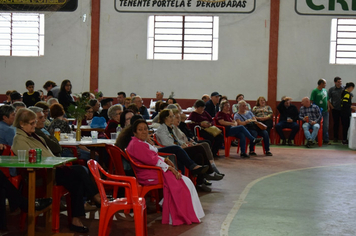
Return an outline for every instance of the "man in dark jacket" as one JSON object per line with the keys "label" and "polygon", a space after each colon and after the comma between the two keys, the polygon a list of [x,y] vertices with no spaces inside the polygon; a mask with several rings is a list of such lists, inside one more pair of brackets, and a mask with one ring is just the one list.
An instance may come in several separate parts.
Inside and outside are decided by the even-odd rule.
{"label": "man in dark jacket", "polygon": [[282,145],[286,145],[286,139],[284,134],[283,131],[284,128],[289,128],[292,130],[289,136],[288,141],[288,145],[293,145],[292,141],[295,137],[299,130],[299,125],[297,122],[299,113],[297,108],[296,106],[291,104],[291,100],[293,100],[289,97],[283,96],[281,101],[277,107],[278,110],[280,114],[279,121],[279,122],[275,127],[276,131],[282,140]]}

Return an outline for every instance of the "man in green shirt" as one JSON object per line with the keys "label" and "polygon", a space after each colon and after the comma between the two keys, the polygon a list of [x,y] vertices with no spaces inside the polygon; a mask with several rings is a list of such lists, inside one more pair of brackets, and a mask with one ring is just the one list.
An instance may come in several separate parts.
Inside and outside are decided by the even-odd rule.
{"label": "man in green shirt", "polygon": [[310,101],[319,107],[321,111],[323,119],[323,143],[328,145],[332,144],[329,141],[329,136],[328,132],[329,126],[329,115],[328,110],[329,112],[328,99],[328,93],[326,89],[325,90],[326,84],[326,80],[324,79],[319,79],[317,84],[318,84],[317,88],[316,88],[312,91]]}

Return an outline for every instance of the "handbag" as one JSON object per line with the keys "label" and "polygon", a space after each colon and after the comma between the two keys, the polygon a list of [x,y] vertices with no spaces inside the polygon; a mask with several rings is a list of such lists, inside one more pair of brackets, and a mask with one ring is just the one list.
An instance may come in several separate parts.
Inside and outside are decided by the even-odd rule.
{"label": "handbag", "polygon": [[204,130],[215,137],[220,134],[221,134],[222,131],[218,128],[215,126],[211,126],[207,128],[204,128]]}
{"label": "handbag", "polygon": [[267,127],[264,123],[260,122],[255,122],[255,123],[260,130],[266,130],[267,128]]}

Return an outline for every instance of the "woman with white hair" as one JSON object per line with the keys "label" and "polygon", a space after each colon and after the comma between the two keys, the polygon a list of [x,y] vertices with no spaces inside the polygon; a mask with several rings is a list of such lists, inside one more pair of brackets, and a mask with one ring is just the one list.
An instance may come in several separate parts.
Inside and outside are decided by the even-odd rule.
{"label": "woman with white hair", "polygon": [[120,116],[123,111],[123,108],[121,104],[117,104],[112,106],[108,109],[108,114],[109,120],[105,129],[105,133],[109,138],[111,135],[111,133],[116,133],[116,129],[120,123]]}

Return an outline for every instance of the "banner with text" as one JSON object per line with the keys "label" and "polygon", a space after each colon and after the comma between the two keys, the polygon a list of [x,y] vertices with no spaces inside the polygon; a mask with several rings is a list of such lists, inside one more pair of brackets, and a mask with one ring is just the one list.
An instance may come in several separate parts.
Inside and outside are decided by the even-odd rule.
{"label": "banner with text", "polygon": [[250,13],[255,10],[256,0],[115,0],[115,9],[119,12],[138,12],[163,13]]}
{"label": "banner with text", "polygon": [[295,10],[298,14],[305,15],[340,15],[338,16],[356,15],[356,0],[295,0]]}

